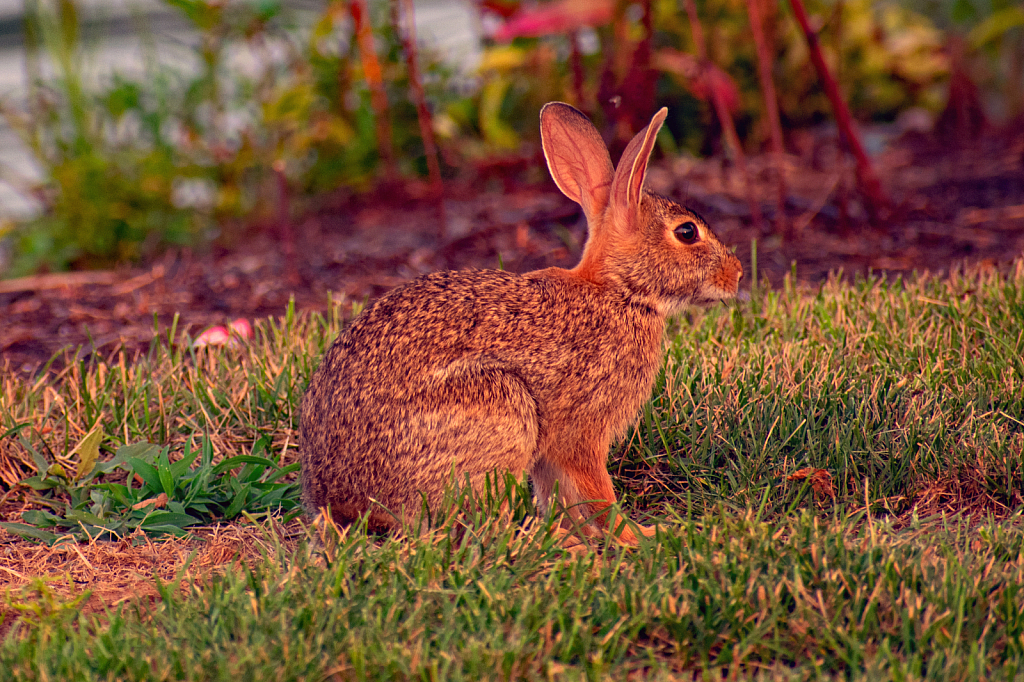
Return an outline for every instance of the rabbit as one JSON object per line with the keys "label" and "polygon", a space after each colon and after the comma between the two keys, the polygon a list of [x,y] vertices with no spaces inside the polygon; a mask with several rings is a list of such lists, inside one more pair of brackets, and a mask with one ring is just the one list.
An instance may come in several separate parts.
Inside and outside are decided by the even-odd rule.
{"label": "rabbit", "polygon": [[663,107],[631,141],[615,169],[600,134],[585,115],[566,103],[552,102],[541,108],[540,121],[543,151],[554,182],[564,194],[581,205],[589,227],[580,263],[570,270],[553,267],[524,274],[484,270],[446,271],[429,274],[394,289],[356,317],[329,348],[303,396],[300,421],[303,503],[311,515],[327,508],[336,522],[348,524],[366,514],[368,527],[387,531],[417,518],[424,502],[436,506],[453,475],[479,491],[490,472],[529,473],[540,510],[551,508],[554,494],[587,534],[610,533],[625,545],[639,542],[633,528],[650,537],[655,530],[608,517],[616,497],[606,463],[610,446],[634,421],[651,392],[662,360],[666,317],[688,304],[706,304],[735,296],[743,269],[699,215],[644,188],[645,173],[655,140],[668,112]]}

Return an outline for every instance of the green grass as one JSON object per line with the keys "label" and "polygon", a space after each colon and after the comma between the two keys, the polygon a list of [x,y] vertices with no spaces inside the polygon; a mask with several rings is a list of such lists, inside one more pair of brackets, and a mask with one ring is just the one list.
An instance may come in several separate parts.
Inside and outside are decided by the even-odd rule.
{"label": "green grass", "polygon": [[[624,679],[631,671],[649,677],[803,679],[1011,679],[1024,672],[1024,539],[1020,517],[1024,476],[1024,261],[1008,269],[905,282],[872,280],[758,292],[750,304],[695,313],[673,325],[670,352],[654,398],[609,462],[627,510],[637,520],[657,519],[665,532],[639,549],[568,554],[518,497],[512,517],[484,511],[415,539],[369,537],[355,529],[323,550],[280,551],[264,563],[197,583],[165,587],[159,604],[88,616],[61,607],[33,609],[0,644],[0,668],[12,679],[480,679],[489,678]],[[7,376],[0,399],[5,437],[0,452],[8,461],[23,461],[25,477],[40,475],[31,450],[70,473],[80,467],[83,438],[99,425],[104,453],[142,442],[170,448],[169,466],[206,434],[211,462],[250,454],[259,441],[261,457],[282,467],[294,461],[298,400],[321,352],[340,325],[337,305],[325,316],[293,313],[258,325],[256,340],[242,348],[192,352],[182,336],[163,331],[146,358],[76,365],[29,385]],[[41,588],[8,598],[20,605],[47,603]],[[51,505],[69,493],[53,489]]]}
{"label": "green grass", "polygon": [[807,512],[768,522],[724,511],[694,519],[678,519],[657,540],[635,551],[606,547],[603,553],[569,557],[542,528],[527,532],[505,518],[479,517],[468,531],[455,525],[418,539],[374,538],[355,530],[322,555],[281,551],[264,564],[193,584],[161,586],[161,602],[88,617],[60,609],[20,622],[0,647],[0,666],[9,680],[310,679],[626,679],[629,673],[643,673],[649,679],[683,678],[730,679],[761,676],[765,679],[1013,679],[1024,666],[1024,549],[1018,524],[988,523],[970,530],[959,522],[913,524],[899,532],[866,517],[820,518]]}
{"label": "green grass", "polygon": [[830,282],[811,292],[787,286],[755,298],[750,307],[713,311],[679,327],[654,398],[613,465],[624,473],[635,503],[647,507],[684,500],[699,513],[723,501],[737,510],[764,505],[772,514],[810,505],[806,483],[787,481],[788,476],[805,466],[823,469],[833,477],[838,501],[864,504],[865,496],[878,511],[902,515],[920,502],[932,509],[989,510],[1004,514],[1024,503],[1024,262],[1007,274],[956,274],[945,280]]}
{"label": "green grass", "polygon": [[170,447],[173,460],[181,457],[193,441],[204,439],[213,459],[251,455],[260,441],[260,451],[284,465],[297,461],[298,406],[303,390],[327,343],[340,329],[340,306],[332,304],[328,315],[296,315],[291,306],[283,318],[258,321],[256,338],[238,348],[193,348],[190,337],[175,328],[158,331],[146,355],[132,359],[119,352],[106,361],[71,362],[58,372],[45,372],[29,383],[10,372],[3,375],[0,397],[1,454],[25,476],[41,476],[57,467],[72,481],[81,467],[82,445],[94,432],[101,434],[98,448],[112,456],[124,446],[146,443]]}

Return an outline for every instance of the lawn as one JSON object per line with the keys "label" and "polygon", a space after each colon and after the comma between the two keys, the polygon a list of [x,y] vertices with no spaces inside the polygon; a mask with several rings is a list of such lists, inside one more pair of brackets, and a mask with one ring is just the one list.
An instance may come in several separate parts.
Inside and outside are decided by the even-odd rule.
{"label": "lawn", "polygon": [[[123,535],[125,548],[179,546],[195,539],[165,536],[232,518],[263,534],[262,552],[239,553],[217,564],[182,561],[171,576],[149,581],[158,598],[81,608],[89,596],[58,568],[44,580],[13,580],[2,599],[7,633],[0,647],[0,667],[9,679],[788,679],[1011,679],[1024,670],[1024,534],[1020,517],[1024,477],[1024,260],[1011,265],[904,281],[875,278],[754,290],[748,303],[686,313],[671,325],[665,368],[648,407],[608,461],[626,509],[637,521],[659,523],[660,536],[633,550],[605,544],[569,549],[552,528],[554,519],[533,516],[528,490],[507,481],[461,516],[444,517],[433,531],[400,538],[284,523],[295,495],[297,404],[316,361],[349,312],[344,302],[329,302],[326,314],[294,313],[258,324],[254,340],[239,347],[196,350],[174,329],[159,330],[147,356],[68,365],[33,381],[5,375],[0,400],[2,471],[31,481],[35,506],[17,528],[42,540],[39,551],[56,551],[69,533],[82,540],[82,560],[112,543],[85,537]],[[12,560],[27,543],[7,536],[0,564],[28,578]]]}

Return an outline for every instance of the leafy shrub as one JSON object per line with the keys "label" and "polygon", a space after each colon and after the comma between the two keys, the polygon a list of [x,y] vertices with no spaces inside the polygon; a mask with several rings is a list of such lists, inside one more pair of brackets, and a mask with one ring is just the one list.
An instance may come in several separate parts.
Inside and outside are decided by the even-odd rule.
{"label": "leafy shrub", "polygon": [[[88,46],[79,35],[80,21],[76,0],[53,0],[56,5],[32,2],[27,6],[26,25],[32,90],[26,106],[3,102],[0,110],[26,143],[45,176],[32,192],[43,204],[42,215],[17,229],[13,275],[44,269],[101,266],[144,257],[171,245],[200,245],[218,237],[229,243],[238,238],[242,219],[259,222],[278,213],[278,175],[301,194],[329,191],[341,185],[365,186],[374,173],[378,154],[369,99],[349,37],[341,3],[333,3],[313,26],[299,25],[275,0],[259,3],[223,3],[216,0],[165,0],[186,18],[199,39],[181,62],[198,64],[198,69],[180,69],[159,61],[151,49],[142,78],[120,74],[97,86],[86,86],[82,66]],[[406,147],[416,125],[415,112],[399,111],[400,119],[411,123],[395,139]],[[46,79],[38,65],[44,54],[56,65],[56,78]],[[400,67],[393,76],[397,87],[403,83]],[[247,55],[253,67],[239,67]]]}

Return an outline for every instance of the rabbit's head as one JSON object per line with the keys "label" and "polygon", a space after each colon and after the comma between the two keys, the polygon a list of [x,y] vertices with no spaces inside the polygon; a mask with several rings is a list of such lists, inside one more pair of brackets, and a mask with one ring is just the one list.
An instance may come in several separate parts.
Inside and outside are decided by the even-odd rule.
{"label": "rabbit's head", "polygon": [[607,149],[597,130],[581,112],[566,104],[552,101],[541,110],[541,129],[543,148],[552,177],[563,193],[581,205],[588,222],[588,240],[581,260],[572,273],[600,285],[625,287],[631,295],[666,315],[689,303],[704,304],[734,296],[743,271],[738,259],[724,247],[701,217],[675,202],[644,190],[644,183],[649,157],[668,110],[664,108],[655,114],[650,124],[635,136],[624,151],[617,168],[613,168]]}

